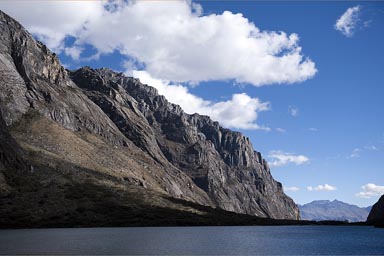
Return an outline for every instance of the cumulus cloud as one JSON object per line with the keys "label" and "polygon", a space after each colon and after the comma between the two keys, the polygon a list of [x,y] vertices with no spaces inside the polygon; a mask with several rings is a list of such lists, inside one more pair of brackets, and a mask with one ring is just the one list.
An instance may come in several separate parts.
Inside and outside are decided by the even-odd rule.
{"label": "cumulus cloud", "polygon": [[282,166],[286,165],[290,163],[293,163],[297,165],[301,165],[304,164],[309,163],[309,158],[303,155],[296,155],[289,153],[281,151],[270,151],[268,155],[269,160],[270,158],[269,165],[272,166],[276,166],[274,167]]}
{"label": "cumulus cloud", "polygon": [[63,50],[64,46],[64,40],[66,36],[72,36],[77,37],[85,24],[89,21],[101,16],[104,11],[103,5],[98,1],[55,1],[38,0],[34,1],[0,1],[0,9],[15,18],[40,40],[44,42],[50,49],[59,52]]}
{"label": "cumulus cloud", "polygon": [[300,188],[298,187],[292,186],[294,187],[284,187],[284,191],[290,191],[295,192],[300,190]]}
{"label": "cumulus cloud", "polygon": [[269,110],[269,102],[262,102],[257,98],[253,98],[244,93],[238,94],[233,94],[231,99],[226,101],[212,102],[201,98],[189,92],[187,87],[180,85],[173,84],[168,81],[153,78],[147,71],[132,71],[132,76],[139,78],[141,82],[156,88],[159,94],[164,96],[172,103],[180,105],[185,112],[190,114],[197,113],[210,116],[214,121],[219,121],[221,125],[229,128],[252,129],[258,129],[269,130],[268,127],[261,126],[256,123],[259,112]]}
{"label": "cumulus cloud", "polygon": [[359,20],[359,16],[361,8],[359,5],[358,6],[352,7],[347,9],[344,14],[342,14],[338,20],[337,20],[335,25],[335,29],[339,31],[343,34],[348,37],[352,37],[354,33],[356,27]]}
{"label": "cumulus cloud", "polygon": [[358,197],[365,198],[370,198],[380,196],[384,194],[384,186],[382,186],[376,185],[372,183],[369,183],[362,186],[362,191],[361,191],[355,195]]}
{"label": "cumulus cloud", "polygon": [[83,51],[83,48],[74,46],[72,47],[68,47],[64,48],[64,50],[65,54],[69,56],[74,60],[79,60],[81,52]]}
{"label": "cumulus cloud", "polygon": [[307,188],[308,191],[332,191],[337,190],[337,188],[328,184],[323,184],[325,185],[319,185],[315,187],[309,186]]}
{"label": "cumulus cloud", "polygon": [[[316,72],[315,63],[302,54],[298,35],[272,31],[262,31],[240,13],[236,14],[228,11],[218,14],[203,15],[202,6],[188,1],[33,1],[0,1],[0,8],[13,16],[21,22],[51,48],[56,49],[69,48],[65,53],[77,59],[81,55],[78,50],[87,45],[93,46],[97,51],[96,55],[112,53],[116,50],[125,55],[144,63],[145,70],[154,76],[166,80],[177,82],[194,82],[214,80],[233,80],[252,84],[256,86],[278,83],[291,83],[304,81],[314,76]],[[66,36],[75,37],[75,42],[68,45],[64,44]]]}

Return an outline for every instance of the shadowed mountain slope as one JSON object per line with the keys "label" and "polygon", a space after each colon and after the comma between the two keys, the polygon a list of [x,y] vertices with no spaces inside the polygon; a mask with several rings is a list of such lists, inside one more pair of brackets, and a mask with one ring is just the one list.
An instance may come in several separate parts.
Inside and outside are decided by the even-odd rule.
{"label": "shadowed mountain slope", "polygon": [[[297,219],[299,215],[297,205],[283,193],[281,184],[275,181],[271,175],[268,165],[259,152],[254,151],[249,139],[237,132],[222,128],[218,123],[205,116],[185,114],[179,106],[170,103],[153,88],[143,84],[138,80],[107,69],[82,68],[76,71],[67,71],[61,66],[57,56],[41,43],[36,41],[21,25],[0,11],[0,132],[0,205],[0,225],[13,226],[24,222],[26,226],[37,226],[43,223],[67,225],[71,222],[79,224],[100,223],[104,221],[114,224],[125,212],[131,214],[137,208],[137,215],[133,214],[131,221],[124,217],[125,223],[142,223],[139,215],[147,211],[153,219],[160,220],[155,211],[173,210],[183,213],[202,215],[211,207],[255,216],[282,219]],[[198,204],[208,206],[204,211],[199,210]]]}
{"label": "shadowed mountain slope", "polygon": [[378,201],[373,205],[371,210],[367,218],[367,222],[368,224],[372,224],[376,226],[384,227],[384,195],[382,195]]}

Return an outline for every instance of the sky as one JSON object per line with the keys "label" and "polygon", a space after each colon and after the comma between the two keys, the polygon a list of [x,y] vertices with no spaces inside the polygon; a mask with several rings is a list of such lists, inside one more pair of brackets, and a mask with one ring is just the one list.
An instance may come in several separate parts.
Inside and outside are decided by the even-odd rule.
{"label": "sky", "polygon": [[69,69],[76,69],[82,66],[107,67],[138,78],[143,82],[153,86],[171,102],[178,104],[188,113],[200,113],[220,122],[222,126],[239,131],[250,138],[256,151],[260,151],[270,164],[271,172],[275,179],[283,183],[284,191],[300,205],[316,200],[339,200],[361,206],[373,205],[384,192],[384,112],[384,2],[324,1],[174,1],[45,1],[1,0],[0,8],[20,22],[36,37],[57,53],[63,65]]}

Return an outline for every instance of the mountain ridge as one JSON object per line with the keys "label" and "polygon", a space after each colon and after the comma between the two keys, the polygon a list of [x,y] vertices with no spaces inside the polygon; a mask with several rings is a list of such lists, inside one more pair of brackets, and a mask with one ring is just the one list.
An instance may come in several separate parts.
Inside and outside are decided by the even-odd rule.
{"label": "mountain ridge", "polygon": [[299,205],[301,217],[302,220],[310,220],[317,221],[332,220],[339,221],[360,222],[364,222],[367,218],[371,207],[359,207],[355,205],[346,203],[335,199],[334,201],[326,200],[315,200],[309,203],[303,205]]}
{"label": "mountain ridge", "polygon": [[[185,206],[172,198],[184,200],[201,205],[254,216],[298,220],[299,214],[296,204],[283,192],[281,184],[275,181],[271,175],[268,164],[253,147],[249,140],[240,133],[223,128],[206,116],[185,114],[179,106],[170,103],[153,88],[142,84],[138,80],[107,69],[82,68],[76,71],[65,71],[56,55],[41,43],[36,41],[19,23],[0,11],[0,78],[2,89],[0,93],[0,105],[4,146],[0,146],[0,180],[8,190],[1,193],[0,202],[7,207],[1,209],[0,224],[28,222],[32,226],[45,221],[52,223],[67,223],[71,218],[80,223],[88,221],[82,214],[94,215],[95,222],[111,217],[101,207],[112,204],[119,217],[124,211],[131,212],[133,206],[144,211],[152,205],[174,210],[199,214],[197,207]],[[78,188],[87,186],[88,192]],[[132,204],[128,198],[134,199]],[[12,145],[11,149],[5,145]]]}
{"label": "mountain ridge", "polygon": [[[138,104],[132,104],[132,98],[128,104],[136,116],[140,111],[144,116],[148,124],[152,129],[146,130],[145,134],[156,133],[150,138],[144,138],[145,142],[137,140],[137,136],[128,133],[124,134],[133,141],[136,141],[136,145],[153,155],[159,155],[158,160],[163,155],[167,160],[193,177],[200,187],[209,190],[208,176],[210,171],[219,170],[214,175],[222,180],[230,178],[237,179],[238,177],[227,175],[221,172],[229,171],[227,166],[245,168],[255,171],[252,175],[261,177],[261,179],[269,179],[269,183],[275,183],[271,178],[268,165],[259,152],[255,152],[248,138],[244,137],[241,133],[220,127],[218,123],[213,121],[207,116],[201,116],[197,114],[191,115],[185,114],[179,106],[168,102],[165,97],[158,94],[156,89],[141,84],[137,79],[124,77],[122,73],[116,73],[108,69],[93,69],[86,67],[71,73],[72,80],[80,87],[87,90],[86,95],[108,113],[111,119],[121,124],[121,120],[129,120],[128,114],[122,118],[115,115],[111,116],[113,110],[107,106],[115,107],[122,102],[109,101],[108,106],[104,93],[100,94],[101,90],[114,90],[113,87],[119,88],[120,92],[110,91],[113,99],[123,99],[132,96]],[[236,205],[237,209],[224,202],[218,207],[238,212],[251,213],[241,209],[242,205]],[[130,127],[129,132],[136,131],[138,127],[132,127],[137,122],[133,121],[125,122],[121,130]],[[282,193],[281,183],[276,183],[271,197],[278,193]],[[237,193],[230,191],[225,191],[220,195],[213,194],[214,201],[218,197],[225,198],[228,193]],[[87,78],[83,84],[83,77],[91,77],[95,84],[90,85]],[[225,187],[216,183],[211,190],[217,192],[219,187]],[[256,180],[244,175],[248,182],[256,182]],[[190,169],[194,170],[203,169],[198,173],[188,173]],[[265,209],[253,208],[262,214]],[[118,87],[118,82],[123,82],[122,87]],[[105,84],[104,81],[109,81],[112,85]],[[193,162],[197,159],[200,159],[198,163]],[[216,166],[202,166],[212,164]],[[127,96],[123,93],[129,92]],[[143,140],[142,135],[139,139]],[[253,193],[258,191],[250,191]]]}

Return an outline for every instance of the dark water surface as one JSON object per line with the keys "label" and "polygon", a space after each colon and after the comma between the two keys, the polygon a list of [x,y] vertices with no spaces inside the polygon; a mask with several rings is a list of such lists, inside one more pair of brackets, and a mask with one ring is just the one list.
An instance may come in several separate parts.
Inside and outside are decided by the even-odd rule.
{"label": "dark water surface", "polygon": [[246,227],[160,227],[138,228],[100,228],[52,229],[0,230],[0,254],[7,254],[126,254],[181,254],[186,255],[190,254],[241,255],[255,255],[288,254],[301,255],[305,254],[320,255],[350,254],[363,255],[384,254],[384,230],[371,227],[339,226],[250,226]]}

